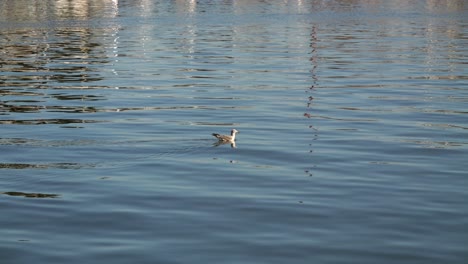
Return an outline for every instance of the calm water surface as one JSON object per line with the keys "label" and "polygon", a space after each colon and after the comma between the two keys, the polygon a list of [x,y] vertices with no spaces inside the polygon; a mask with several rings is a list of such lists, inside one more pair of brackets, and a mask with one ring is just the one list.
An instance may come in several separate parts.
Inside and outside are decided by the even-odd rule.
{"label": "calm water surface", "polygon": [[[250,0],[214,1],[125,1],[110,0],[48,1],[0,1],[0,263],[394,263],[467,263],[468,257],[468,69],[468,6],[465,1],[264,1]],[[210,133],[228,133],[233,127],[240,131],[236,145],[218,145]]]}

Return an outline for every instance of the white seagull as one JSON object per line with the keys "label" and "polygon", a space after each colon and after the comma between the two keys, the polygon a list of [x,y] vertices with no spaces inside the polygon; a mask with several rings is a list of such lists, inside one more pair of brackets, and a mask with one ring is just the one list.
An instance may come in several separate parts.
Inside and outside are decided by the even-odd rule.
{"label": "white seagull", "polygon": [[238,133],[240,132],[235,129],[232,129],[231,131],[231,135],[222,135],[215,133],[211,134],[215,137],[220,141],[223,142],[233,142],[235,141],[236,133]]}

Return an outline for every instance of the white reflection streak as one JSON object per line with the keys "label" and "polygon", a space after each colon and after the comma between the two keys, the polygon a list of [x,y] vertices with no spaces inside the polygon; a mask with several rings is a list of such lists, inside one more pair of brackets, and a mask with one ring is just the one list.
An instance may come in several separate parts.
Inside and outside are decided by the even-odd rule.
{"label": "white reflection streak", "polygon": [[118,28],[116,27],[114,32],[112,34],[113,40],[112,51],[112,55],[114,58],[114,66],[111,70],[114,75],[118,75],[118,73],[115,68],[115,66],[118,62],[119,51],[118,49],[119,43]]}
{"label": "white reflection streak", "polygon": [[188,12],[190,13],[194,13],[196,10],[196,0],[189,0],[188,3]]}
{"label": "white reflection streak", "polygon": [[[192,55],[195,51],[195,47],[197,31],[197,26],[193,23],[188,23],[184,32],[182,40],[182,47],[187,54],[190,59],[194,59]],[[180,0],[176,2],[179,11],[183,13],[183,15],[188,15],[188,17],[192,17],[196,12],[197,0]]]}
{"label": "white reflection streak", "polygon": [[117,17],[118,13],[118,0],[111,0],[112,6],[111,4],[112,8],[112,17]]}
{"label": "white reflection streak", "polygon": [[297,3],[298,8],[301,12],[304,8],[304,1],[302,0],[298,0]]}
{"label": "white reflection streak", "polygon": [[[111,36],[113,37],[112,51],[112,55],[115,59],[114,60],[114,66],[118,63],[119,49],[118,51],[119,41],[119,37],[118,35],[119,27],[118,25],[114,27],[113,27]],[[118,8],[118,0],[112,0],[111,3],[112,12],[112,17],[114,18],[118,16],[119,9]],[[115,68],[116,67],[112,67],[111,72],[115,75],[119,75]],[[115,87],[115,89],[119,89],[119,87]]]}
{"label": "white reflection streak", "polygon": [[193,55],[195,52],[195,45],[196,31],[196,27],[194,26],[188,26],[186,37],[185,42],[186,40],[185,46],[186,44],[186,52],[191,55],[188,56],[192,59],[193,59]]}
{"label": "white reflection streak", "polygon": [[142,16],[147,17],[151,16],[152,15],[154,10],[153,1],[147,0],[142,0],[140,4],[140,9]]}

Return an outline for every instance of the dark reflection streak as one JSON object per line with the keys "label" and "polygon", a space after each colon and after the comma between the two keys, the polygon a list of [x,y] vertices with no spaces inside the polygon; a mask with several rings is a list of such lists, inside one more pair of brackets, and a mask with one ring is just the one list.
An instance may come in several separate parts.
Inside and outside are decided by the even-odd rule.
{"label": "dark reflection streak", "polygon": [[0,138],[0,145],[21,145],[35,143],[38,141],[36,140],[27,139],[19,138]]}
{"label": "dark reflection streak", "polygon": [[35,120],[0,120],[0,124],[4,124],[25,125],[33,125],[52,124],[60,124],[81,123],[91,123],[106,122],[104,121],[91,120],[75,119],[39,119]]}
{"label": "dark reflection streak", "polygon": [[57,198],[61,195],[55,194],[37,193],[31,193],[17,192],[14,191],[10,192],[4,192],[0,194],[3,194],[11,196],[20,196],[28,198]]}
{"label": "dark reflection streak", "polygon": [[105,97],[101,96],[91,95],[71,95],[55,94],[51,94],[51,96],[58,100],[71,100],[90,101],[94,101],[105,100]]}
{"label": "dark reflection streak", "polygon": [[69,163],[57,163],[39,164],[17,163],[0,163],[0,169],[47,169],[51,168],[62,169],[78,169],[86,167],[95,167],[95,165],[91,164]]}
{"label": "dark reflection streak", "polygon": [[39,93],[30,92],[16,91],[4,90],[0,90],[0,96],[34,96],[42,96],[45,94]]}
{"label": "dark reflection streak", "polygon": [[[0,112],[4,112],[35,113],[43,111],[51,112],[74,113],[84,113],[107,112],[141,111],[171,110],[197,109],[206,110],[229,109],[244,109],[249,107],[241,106],[205,106],[201,105],[187,106],[152,107],[137,107],[115,108],[102,108],[79,106],[48,106],[26,105],[12,105],[0,103]],[[100,121],[85,120],[79,121],[76,119],[56,119],[47,120],[34,120],[40,122],[46,121],[50,123],[63,123],[61,122],[66,123],[81,123],[102,122]],[[14,120],[0,120],[0,123],[10,123]],[[17,120],[17,122],[31,122],[31,120]]]}
{"label": "dark reflection streak", "polygon": [[377,119],[367,119],[349,118],[338,118],[326,116],[312,115],[310,115],[310,118],[314,117],[316,118],[332,120],[341,121],[358,122],[377,122]]}
{"label": "dark reflection streak", "polygon": [[[312,80],[312,84],[305,93],[309,94],[307,97],[307,110],[303,115],[309,119],[310,119],[314,116],[310,113],[312,112],[312,107],[314,99],[313,93],[318,85],[318,77],[316,72],[318,65],[318,59],[317,46],[318,39],[317,34],[317,30],[316,26],[312,26],[312,30],[310,36],[310,46],[311,50],[310,54],[311,54],[310,60],[312,65],[312,69],[310,71]],[[317,133],[318,129],[311,124],[307,127],[312,130],[313,134],[313,140],[316,140],[318,136]],[[308,176],[313,176],[311,171],[316,165],[310,165],[312,166],[304,171]],[[310,149],[308,153],[312,153],[314,149]],[[312,147],[312,143],[308,145]]]}

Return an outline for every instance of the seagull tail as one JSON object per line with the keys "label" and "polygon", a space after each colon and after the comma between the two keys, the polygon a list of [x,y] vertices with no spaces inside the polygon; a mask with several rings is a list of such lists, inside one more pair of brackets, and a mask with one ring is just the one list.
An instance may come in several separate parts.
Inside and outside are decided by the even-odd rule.
{"label": "seagull tail", "polygon": [[214,133],[212,135],[217,138],[221,137],[220,136],[220,134]]}

